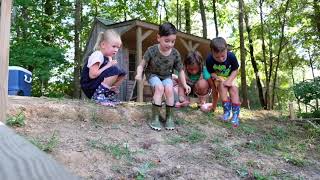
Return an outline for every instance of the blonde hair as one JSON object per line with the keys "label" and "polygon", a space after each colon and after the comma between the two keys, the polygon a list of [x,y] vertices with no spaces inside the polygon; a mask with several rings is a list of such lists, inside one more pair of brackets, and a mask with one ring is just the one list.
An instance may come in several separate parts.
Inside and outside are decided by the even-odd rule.
{"label": "blonde hair", "polygon": [[103,32],[99,32],[98,35],[96,42],[94,46],[94,51],[100,50],[100,45],[103,41],[110,42],[119,42],[120,44],[122,43],[120,35],[114,30],[110,29],[107,30]]}

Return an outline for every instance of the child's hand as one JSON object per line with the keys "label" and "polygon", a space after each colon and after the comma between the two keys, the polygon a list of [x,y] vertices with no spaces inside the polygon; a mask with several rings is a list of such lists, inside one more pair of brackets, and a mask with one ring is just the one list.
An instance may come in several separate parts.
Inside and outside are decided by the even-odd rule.
{"label": "child's hand", "polygon": [[141,81],[142,79],[142,74],[137,74],[135,77],[136,80]]}
{"label": "child's hand", "polygon": [[117,60],[115,60],[111,59],[112,60],[109,60],[108,64],[109,62],[111,66],[112,66],[117,64]]}
{"label": "child's hand", "polygon": [[191,87],[187,85],[185,87],[184,85],[185,93],[188,95],[191,91]]}

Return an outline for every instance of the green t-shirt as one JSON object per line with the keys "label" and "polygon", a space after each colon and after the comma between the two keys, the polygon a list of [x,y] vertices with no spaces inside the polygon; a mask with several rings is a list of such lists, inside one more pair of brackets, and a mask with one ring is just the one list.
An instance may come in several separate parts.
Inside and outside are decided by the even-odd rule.
{"label": "green t-shirt", "polygon": [[179,52],[174,48],[172,49],[170,54],[167,56],[162,55],[159,50],[158,45],[159,44],[155,44],[155,45],[149,47],[144,54],[143,59],[144,59],[146,63],[145,72],[147,79],[148,79],[154,76],[158,76],[161,79],[171,78],[173,71],[173,70],[177,70],[179,72],[183,69],[183,65],[181,61],[181,57]]}

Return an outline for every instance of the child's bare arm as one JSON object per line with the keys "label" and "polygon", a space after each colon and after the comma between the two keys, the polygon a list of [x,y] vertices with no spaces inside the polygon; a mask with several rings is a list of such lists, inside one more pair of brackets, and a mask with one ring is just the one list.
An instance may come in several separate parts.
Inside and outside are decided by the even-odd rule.
{"label": "child's bare arm", "polygon": [[112,60],[111,57],[109,61],[107,64],[108,65],[106,65],[100,69],[100,64],[101,63],[97,62],[90,67],[89,70],[89,76],[91,79],[95,79],[96,78],[104,71],[110,67],[118,63],[117,62],[116,60]]}
{"label": "child's bare arm", "polygon": [[179,75],[180,81],[186,92],[186,94],[188,94],[192,91],[191,90],[190,86],[187,85],[186,80],[186,76],[184,70],[182,70],[184,69],[180,70]]}
{"label": "child's bare arm", "polygon": [[232,83],[236,77],[238,73],[238,70],[233,70],[235,71],[232,71],[230,75],[226,80],[225,82],[224,80],[224,85],[227,86],[232,86]]}
{"label": "child's bare arm", "polygon": [[135,77],[136,80],[142,80],[143,78],[143,72],[145,65],[146,64],[144,59],[142,59],[142,60],[138,66],[137,69],[137,73]]}

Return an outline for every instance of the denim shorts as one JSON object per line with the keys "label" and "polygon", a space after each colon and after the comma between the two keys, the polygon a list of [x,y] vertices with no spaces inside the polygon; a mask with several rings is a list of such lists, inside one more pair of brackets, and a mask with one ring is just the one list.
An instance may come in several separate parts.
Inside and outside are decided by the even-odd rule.
{"label": "denim shorts", "polygon": [[173,86],[173,82],[171,78],[167,78],[163,80],[162,80],[157,76],[153,76],[148,80],[148,84],[149,83],[151,87],[154,87],[158,85],[168,86],[170,86],[168,85]]}

